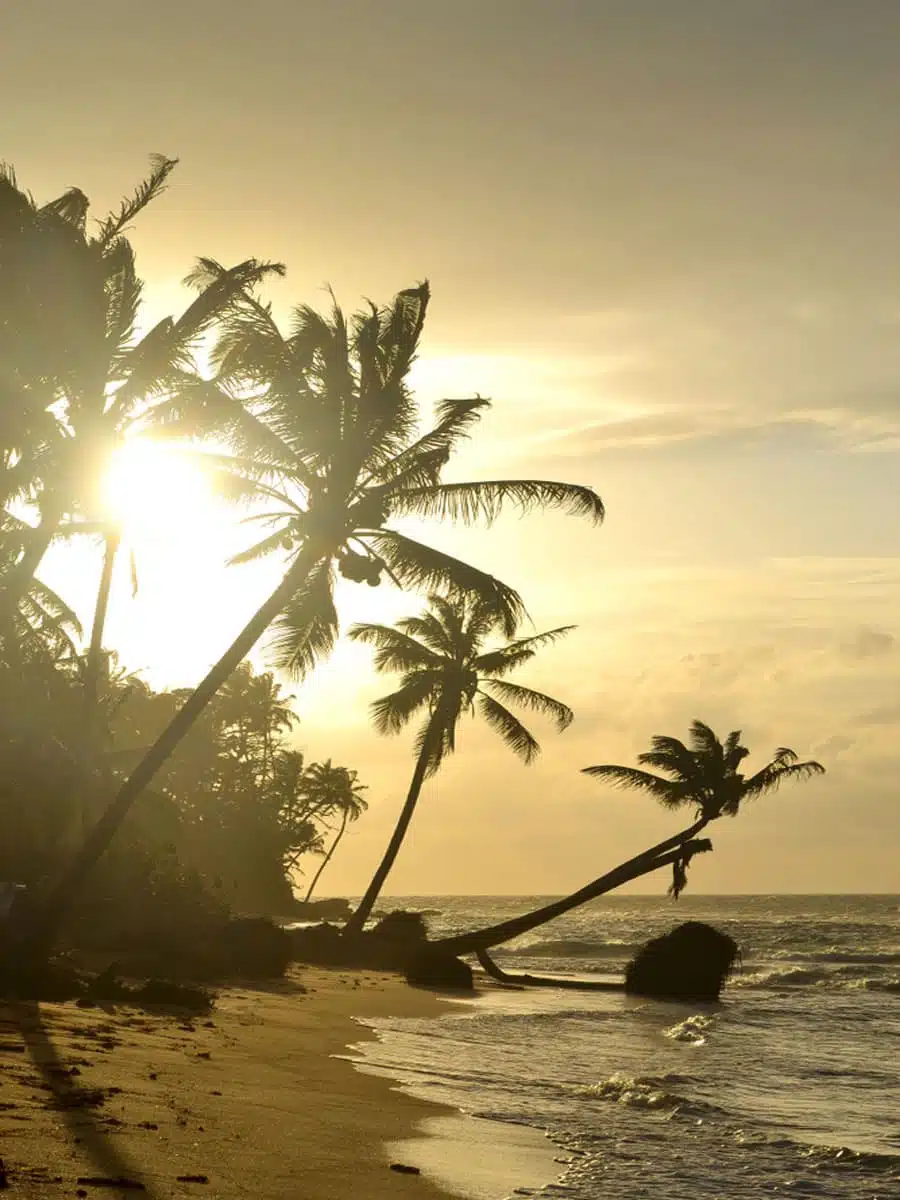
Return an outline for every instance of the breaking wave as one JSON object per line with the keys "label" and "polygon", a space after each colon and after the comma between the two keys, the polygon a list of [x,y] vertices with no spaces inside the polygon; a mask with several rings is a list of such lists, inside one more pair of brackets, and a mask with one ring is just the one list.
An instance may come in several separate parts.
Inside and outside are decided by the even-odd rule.
{"label": "breaking wave", "polygon": [[688,1017],[665,1031],[663,1035],[672,1040],[697,1046],[704,1045],[706,1041],[706,1032],[712,1021],[711,1017],[701,1014],[697,1014]]}
{"label": "breaking wave", "polygon": [[716,1106],[696,1099],[690,1099],[676,1091],[672,1090],[672,1086],[692,1082],[692,1076],[674,1073],[661,1076],[633,1076],[620,1071],[597,1083],[580,1089],[580,1093],[585,1097],[631,1108],[684,1114],[694,1116],[712,1115],[723,1111]]}

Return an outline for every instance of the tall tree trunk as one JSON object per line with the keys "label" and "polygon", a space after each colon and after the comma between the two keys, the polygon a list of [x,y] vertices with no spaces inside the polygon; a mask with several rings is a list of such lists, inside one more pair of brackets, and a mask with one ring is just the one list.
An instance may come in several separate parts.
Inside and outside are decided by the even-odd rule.
{"label": "tall tree trunk", "polygon": [[528,932],[569,911],[634,879],[680,860],[684,856],[711,849],[711,843],[702,839],[693,845],[693,839],[708,823],[708,818],[701,818],[692,826],[631,859],[568,896],[515,918],[472,932],[440,940],[434,944],[454,955],[471,953],[500,944]]}
{"label": "tall tree trunk", "polygon": [[349,815],[349,810],[345,808],[342,814],[340,827],[328,851],[320,865],[312,880],[304,898],[304,902],[309,902],[321,876],[331,859],[339,843],[343,836],[347,826]]}
{"label": "tall tree trunk", "polygon": [[112,802],[91,830],[69,867],[47,896],[27,930],[21,950],[37,955],[45,952],[51,944],[60,924],[94,865],[106,851],[133,804],[191,728],[202,712],[302,584],[313,567],[331,548],[308,544],[278,586],[253,616],[229,648],[188,698],[119,790]]}
{"label": "tall tree trunk", "polygon": [[103,641],[109,605],[115,562],[121,543],[121,535],[119,531],[106,534],[104,560],[94,613],[91,636],[85,668],[84,685],[86,701],[92,714],[99,695],[99,683],[102,670]]}
{"label": "tall tree trunk", "polygon": [[26,594],[61,523],[65,510],[61,503],[49,500],[40,521],[26,541],[22,556],[6,575],[0,577],[0,626],[13,618],[20,602]]}
{"label": "tall tree trunk", "polygon": [[444,716],[439,706],[430,719],[403,808],[384,855],[359,905],[344,926],[344,934],[350,936],[361,933],[398,854],[417,804],[427,772],[435,741],[440,738]]}

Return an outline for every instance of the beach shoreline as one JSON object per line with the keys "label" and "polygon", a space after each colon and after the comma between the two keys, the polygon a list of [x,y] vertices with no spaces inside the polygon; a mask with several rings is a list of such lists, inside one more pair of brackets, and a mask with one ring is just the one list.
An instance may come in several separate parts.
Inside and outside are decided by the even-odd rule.
{"label": "beach shoreline", "polygon": [[[267,988],[224,988],[210,1017],[183,1019],[125,1009],[80,1008],[70,1004],[7,1004],[2,1008],[0,1149],[11,1192],[24,1198],[72,1194],[74,1188],[97,1196],[134,1195],[137,1189],[109,1184],[116,1179],[142,1185],[144,1196],[167,1198],[208,1195],[269,1200],[301,1194],[308,1200],[382,1199],[443,1200],[485,1193],[448,1187],[447,1154],[463,1153],[458,1112],[410,1094],[382,1074],[356,1069],[352,1046],[377,1034],[362,1022],[381,1017],[432,1017],[453,1010],[453,1001],[408,986],[395,975],[297,967],[284,982]],[[444,1118],[455,1131],[435,1157],[423,1152],[430,1122]],[[420,1167],[421,1174],[393,1172],[392,1160]],[[452,1178],[465,1180],[463,1162]]]}

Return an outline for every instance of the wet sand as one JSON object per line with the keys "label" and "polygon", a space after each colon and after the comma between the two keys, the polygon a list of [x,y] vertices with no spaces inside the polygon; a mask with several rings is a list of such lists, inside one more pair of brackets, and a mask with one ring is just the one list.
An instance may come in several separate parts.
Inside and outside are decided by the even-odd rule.
{"label": "wet sand", "polygon": [[392,975],[306,969],[273,988],[222,990],[211,1015],[186,1020],[127,1009],[80,1008],[71,1004],[7,1004],[0,1009],[0,1153],[10,1194],[24,1197],[85,1196],[195,1197],[330,1200],[364,1197],[368,1200],[444,1200],[454,1194],[435,1181],[446,1172],[399,1173],[389,1167],[430,1118],[449,1116],[451,1111],[404,1094],[388,1079],[358,1071],[344,1057],[347,1045],[372,1035],[352,1018],[439,1015],[452,1002],[409,987]]}

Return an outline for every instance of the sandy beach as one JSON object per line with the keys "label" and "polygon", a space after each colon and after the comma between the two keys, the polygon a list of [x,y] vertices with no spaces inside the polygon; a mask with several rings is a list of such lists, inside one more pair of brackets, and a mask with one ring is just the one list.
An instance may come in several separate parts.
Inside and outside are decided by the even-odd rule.
{"label": "sandy beach", "polygon": [[86,1195],[178,1197],[199,1196],[344,1200],[348,1197],[436,1200],[455,1194],[435,1182],[446,1175],[446,1162],[432,1173],[422,1153],[423,1174],[401,1174],[390,1169],[400,1147],[414,1148],[428,1120],[452,1116],[450,1111],[399,1092],[388,1079],[356,1070],[344,1057],[347,1046],[369,1035],[353,1018],[438,1015],[452,1002],[408,987],[394,976],[301,968],[273,989],[230,989],[220,992],[212,1015],[187,1020],[124,1009],[79,1008],[70,1004],[5,1005],[0,1034],[0,1151],[10,1193],[26,1197]]}

